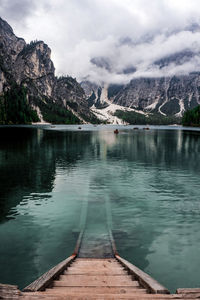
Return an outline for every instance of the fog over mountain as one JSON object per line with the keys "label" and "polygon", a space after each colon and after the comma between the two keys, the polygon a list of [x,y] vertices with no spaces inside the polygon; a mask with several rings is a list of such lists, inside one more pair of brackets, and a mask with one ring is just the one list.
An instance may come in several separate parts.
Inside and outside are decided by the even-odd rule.
{"label": "fog over mountain", "polygon": [[103,82],[110,83],[128,83],[131,79],[141,77],[164,77],[176,75],[186,75],[192,72],[200,71],[200,6],[198,0],[109,0],[44,0],[40,1],[32,0],[0,0],[0,15],[9,22],[18,36],[24,36],[27,42],[37,39],[46,41],[52,50],[52,55],[58,75],[69,74],[76,77],[79,81],[88,80],[99,84]]}

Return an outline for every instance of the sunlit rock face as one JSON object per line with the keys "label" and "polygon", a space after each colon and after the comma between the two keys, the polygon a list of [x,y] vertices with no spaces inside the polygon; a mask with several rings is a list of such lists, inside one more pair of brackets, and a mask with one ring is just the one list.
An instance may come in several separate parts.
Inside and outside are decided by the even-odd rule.
{"label": "sunlit rock face", "polygon": [[28,91],[29,101],[32,106],[40,108],[40,103],[44,104],[45,103],[55,103],[64,108],[70,108],[71,112],[74,112],[77,117],[79,116],[88,118],[92,117],[84,91],[76,80],[70,77],[63,77],[58,79],[55,75],[55,69],[51,57],[51,51],[47,44],[42,41],[35,41],[28,44],[21,38],[16,37],[12,29],[7,22],[0,18],[0,94],[2,94],[10,88],[15,81],[18,84],[22,84],[27,87]]}
{"label": "sunlit rock face", "polygon": [[35,43],[33,43],[30,47],[29,45],[24,47],[23,49],[19,54],[15,63],[19,67],[18,71],[19,75],[30,78],[31,79],[37,79],[38,77],[47,76],[50,74],[54,74],[55,69],[52,61],[51,60],[51,50],[44,42],[40,41]]}
{"label": "sunlit rock face", "polygon": [[16,80],[18,84],[25,82],[32,92],[34,94],[32,85],[37,88],[39,93],[44,96],[49,97],[53,97],[53,90],[56,80],[54,73],[55,69],[52,61],[51,60],[51,50],[44,42],[40,41],[29,45],[25,45],[21,52],[18,55],[15,61],[13,73]]}

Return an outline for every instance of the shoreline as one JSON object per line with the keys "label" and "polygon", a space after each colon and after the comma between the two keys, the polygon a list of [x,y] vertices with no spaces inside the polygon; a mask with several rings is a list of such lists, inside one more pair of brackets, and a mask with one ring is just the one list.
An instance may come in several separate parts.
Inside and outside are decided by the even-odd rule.
{"label": "shoreline", "polygon": [[170,125],[141,125],[133,124],[135,125],[115,124],[67,124],[69,125],[61,124],[57,124],[38,122],[39,123],[28,124],[4,125],[0,125],[0,128],[15,128],[19,127],[24,128],[42,128],[47,130],[72,131],[87,131],[112,130],[116,129],[123,130],[142,130],[148,128],[151,130],[174,130],[191,131],[198,132],[200,131],[200,127],[194,127],[184,126],[176,124]]}
{"label": "shoreline", "polygon": [[[113,130],[112,131],[116,129],[125,131],[137,129],[138,130],[143,130],[147,128],[149,128],[149,130],[174,130],[189,131],[200,132],[200,127],[188,127],[180,125],[175,124],[171,125],[131,125],[111,124],[78,124],[74,125],[74,124],[69,125],[55,124],[54,125],[50,124],[40,124],[42,125],[38,125],[38,127],[47,127],[45,129],[49,130],[70,131],[102,131],[106,130],[109,131]],[[37,127],[35,124],[34,127]]]}

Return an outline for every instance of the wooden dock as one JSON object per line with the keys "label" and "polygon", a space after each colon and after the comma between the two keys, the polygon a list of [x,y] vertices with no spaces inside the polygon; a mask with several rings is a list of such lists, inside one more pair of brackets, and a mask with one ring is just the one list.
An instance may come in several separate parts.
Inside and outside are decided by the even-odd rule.
{"label": "wooden dock", "polygon": [[172,294],[163,286],[147,274],[135,266],[118,255],[113,237],[109,230],[110,244],[112,251],[109,258],[88,257],[80,251],[83,232],[80,233],[75,250],[74,254],[69,257],[48,271],[21,291],[16,286],[0,284],[0,299],[19,300],[35,300],[39,299],[58,300],[91,300],[95,299],[100,300],[116,300],[121,299],[140,300],[189,299],[200,299],[200,288],[192,289],[178,289],[176,294]]}
{"label": "wooden dock", "polygon": [[170,294],[169,291],[155,280],[132,264],[116,255],[116,258],[102,259],[79,258],[73,255],[50,270],[28,286],[22,292],[17,289],[17,287],[8,285],[0,285],[0,299],[37,300],[35,299],[64,300],[79,300],[101,299],[109,300],[122,299],[143,300],[158,299],[162,300],[167,299],[200,299],[200,289],[181,289],[177,290],[177,294]]}

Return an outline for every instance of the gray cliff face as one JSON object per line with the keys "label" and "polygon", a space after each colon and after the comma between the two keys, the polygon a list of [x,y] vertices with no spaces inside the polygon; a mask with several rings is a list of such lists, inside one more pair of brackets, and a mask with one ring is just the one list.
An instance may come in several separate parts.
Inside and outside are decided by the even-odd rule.
{"label": "gray cliff face", "polygon": [[53,63],[50,58],[51,54],[50,48],[43,42],[39,41],[29,45],[25,45],[21,52],[20,51],[18,55],[14,64],[14,71],[13,69],[14,76],[18,84],[23,83],[33,92],[33,85],[37,91],[38,89],[38,94],[42,96],[42,95],[48,97],[53,97],[53,89],[56,82],[56,79],[54,74],[55,70]]}
{"label": "gray cliff face", "polygon": [[102,87],[97,85],[97,84],[87,81],[82,81],[81,83],[81,87],[82,87],[86,95],[88,104],[90,108],[91,107],[94,105],[96,107],[98,107],[100,105],[100,101],[102,89]]}
{"label": "gray cliff face", "polygon": [[[149,112],[159,113],[165,115],[173,115],[182,116],[185,110],[191,109],[200,104],[200,73],[192,73],[188,75],[158,78],[141,78],[133,79],[128,85],[112,85],[108,86],[108,97],[111,102],[119,105]],[[97,108],[98,92],[99,90],[99,98],[103,102],[102,93],[103,87],[98,87],[89,82],[80,83],[84,89],[88,99],[89,105],[91,106],[94,104]]]}
{"label": "gray cliff face", "polygon": [[81,114],[79,115],[85,115],[83,114],[89,115],[89,111],[88,102],[87,102],[85,93],[80,84],[74,79],[70,77],[62,77],[58,79],[57,78],[56,84],[54,88],[53,95],[54,93],[54,98],[56,98],[58,102],[63,104],[66,107],[73,109],[76,112]]}
{"label": "gray cliff face", "polygon": [[200,104],[199,94],[200,90],[200,74],[195,73],[185,76],[178,76],[163,78],[142,78],[133,80],[120,91],[114,99],[114,103],[125,106],[152,112],[158,112],[162,114],[169,115],[174,114],[181,116],[185,110],[190,109]]}
{"label": "gray cliff face", "polygon": [[39,107],[40,111],[40,101],[54,103],[66,109],[70,108],[71,112],[77,116],[81,115],[80,119],[85,117],[87,119],[93,116],[89,109],[89,108],[84,91],[75,79],[68,76],[58,79],[55,75],[55,69],[52,61],[51,60],[51,49],[42,41],[37,41],[26,44],[24,40],[15,36],[12,29],[8,24],[8,23],[0,18],[0,95],[10,89],[13,83],[22,84],[27,87],[29,98],[33,107]]}
{"label": "gray cliff face", "polygon": [[[100,86],[94,83],[92,83],[88,81],[82,81],[81,84],[81,86],[85,92],[87,99],[87,100],[89,107],[92,107],[93,105],[97,108],[103,108],[107,106],[107,85],[104,85]],[[106,94],[105,92],[106,89]]]}
{"label": "gray cliff face", "polygon": [[[149,112],[154,112],[166,115],[172,115],[183,116],[184,111],[192,108],[200,104],[200,71],[186,75],[180,75],[168,77],[150,78],[137,78],[132,80],[126,85],[117,85],[113,84],[109,85],[107,91],[108,99],[112,102],[119,105]],[[160,70],[164,70],[184,65],[194,59],[200,58],[200,52],[187,49],[168,56],[164,56],[160,59],[153,62],[151,67]],[[104,100],[102,94],[104,83],[100,88],[91,83],[86,81],[81,83],[87,95],[90,107],[93,103],[96,107],[97,99],[97,88],[98,88],[100,94],[101,102]],[[124,74],[129,73],[133,73],[137,70],[131,67],[124,71]],[[98,68],[104,68],[104,65],[99,63]]]}
{"label": "gray cliff face", "polygon": [[[94,91],[95,95],[97,95],[98,90],[99,86],[96,84],[89,81],[82,81],[81,84],[81,86],[84,90],[87,97],[88,99]],[[97,97],[98,99],[98,96]]]}
{"label": "gray cliff face", "polygon": [[4,61],[4,67],[8,69],[6,70],[11,70],[12,67],[18,55],[22,50],[26,44],[24,40],[24,39],[16,37],[13,32],[12,28],[10,27],[8,23],[0,18],[0,54]]}

